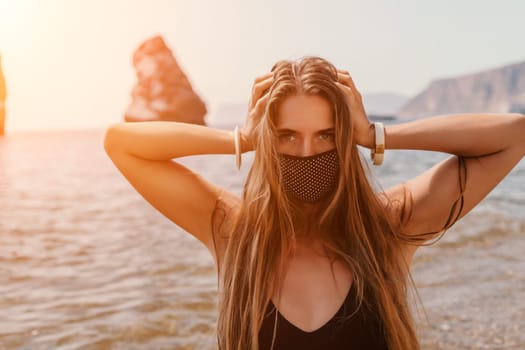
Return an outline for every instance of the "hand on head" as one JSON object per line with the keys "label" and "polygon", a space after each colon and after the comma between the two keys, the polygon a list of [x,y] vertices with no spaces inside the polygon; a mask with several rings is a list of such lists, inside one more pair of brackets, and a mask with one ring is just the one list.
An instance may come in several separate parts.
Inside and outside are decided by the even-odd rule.
{"label": "hand on head", "polygon": [[361,95],[355,86],[353,80],[348,71],[344,70],[338,70],[338,80],[336,83],[346,96],[350,112],[350,117],[354,127],[354,135],[358,144],[367,147],[372,147],[373,139],[370,139],[373,124],[369,121],[363,104]]}
{"label": "hand on head", "polygon": [[[357,89],[348,71],[344,70],[338,70],[338,79],[335,83],[339,87],[346,97],[350,112],[350,117],[354,127],[354,134],[357,144],[367,147],[372,147],[373,139],[370,135],[373,135],[372,123],[368,119],[362,100],[362,96]],[[253,85],[246,118],[244,126],[240,129],[241,137],[245,143],[244,151],[249,151],[254,149],[253,142],[253,137],[254,131],[263,116],[265,107],[269,98],[269,89],[272,85],[274,81],[274,72],[270,72],[256,78]]]}
{"label": "hand on head", "polygon": [[253,150],[253,136],[254,130],[260,121],[264,113],[264,110],[269,98],[269,91],[274,79],[274,72],[270,72],[256,78],[253,85],[251,97],[248,106],[248,112],[244,126],[240,130],[241,136],[248,144],[248,150]]}

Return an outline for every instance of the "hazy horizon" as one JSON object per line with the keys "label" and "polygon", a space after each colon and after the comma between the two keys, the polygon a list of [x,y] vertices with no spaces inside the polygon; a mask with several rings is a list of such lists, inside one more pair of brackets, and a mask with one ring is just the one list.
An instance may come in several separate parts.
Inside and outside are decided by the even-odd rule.
{"label": "hazy horizon", "polygon": [[494,3],[481,3],[470,0],[455,2],[450,0],[433,3],[410,0],[391,2],[383,0],[338,2],[334,1],[258,1],[246,2],[239,0],[190,2],[161,0],[127,2],[123,0],[85,2],[78,0],[0,0],[0,51],[8,89],[6,131],[45,129],[100,129],[112,123],[120,121],[130,100],[130,93],[135,80],[131,59],[132,53],[143,40],[157,34],[164,37],[195,89],[207,103],[212,115],[219,104],[248,101],[253,79],[269,70],[275,61],[309,55],[325,57],[339,67],[350,71],[362,94],[387,92],[411,96],[422,90],[431,80],[472,73],[525,60],[525,48],[511,39],[523,33],[521,14],[525,13],[525,3],[517,0]]}

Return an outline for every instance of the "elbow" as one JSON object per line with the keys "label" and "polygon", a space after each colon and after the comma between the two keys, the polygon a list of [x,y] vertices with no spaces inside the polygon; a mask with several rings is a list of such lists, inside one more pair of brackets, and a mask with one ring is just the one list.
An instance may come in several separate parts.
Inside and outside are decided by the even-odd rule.
{"label": "elbow", "polygon": [[123,123],[117,123],[109,126],[106,130],[104,135],[103,144],[104,149],[107,154],[110,155],[118,148],[120,143],[119,140],[120,139],[119,134],[121,134],[121,124]]}

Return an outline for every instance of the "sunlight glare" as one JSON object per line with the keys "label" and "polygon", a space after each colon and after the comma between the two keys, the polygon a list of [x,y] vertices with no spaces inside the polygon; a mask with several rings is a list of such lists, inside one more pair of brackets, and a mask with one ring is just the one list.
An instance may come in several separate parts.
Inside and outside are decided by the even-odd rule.
{"label": "sunlight glare", "polygon": [[0,0],[0,53],[4,50],[4,46],[14,42],[19,38],[21,34],[26,32],[33,29],[31,24],[34,19],[35,8],[40,7],[38,3],[33,0]]}

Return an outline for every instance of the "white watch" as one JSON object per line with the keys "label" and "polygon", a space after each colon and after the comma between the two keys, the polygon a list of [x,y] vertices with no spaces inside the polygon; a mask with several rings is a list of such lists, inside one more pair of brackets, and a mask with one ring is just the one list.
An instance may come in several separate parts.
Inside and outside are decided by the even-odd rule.
{"label": "white watch", "polygon": [[371,149],[371,157],[374,165],[381,165],[384,159],[385,143],[385,131],[383,123],[378,122],[374,122],[375,136],[375,147]]}

